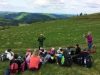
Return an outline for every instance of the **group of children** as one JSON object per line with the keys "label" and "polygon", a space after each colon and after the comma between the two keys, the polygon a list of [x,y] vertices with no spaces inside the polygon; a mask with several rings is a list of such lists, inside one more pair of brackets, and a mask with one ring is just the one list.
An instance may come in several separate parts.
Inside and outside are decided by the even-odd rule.
{"label": "group of children", "polygon": [[[45,50],[47,49],[43,48],[43,42],[46,38],[43,37],[41,33],[41,35],[38,39],[39,43],[40,41],[39,46],[39,50],[34,49],[36,50],[33,51],[33,53],[31,49],[28,49],[24,57],[23,56],[23,55],[14,54],[11,49],[6,50],[1,56],[0,59],[1,61],[10,60],[10,68],[5,71],[4,74],[7,75],[7,73],[10,73],[10,75],[15,75],[16,73],[16,69],[18,74],[19,72],[20,74],[20,72],[25,70],[28,69],[33,71],[35,70],[39,70],[43,64],[49,63],[53,64],[51,63],[56,63],[56,61],[58,65],[59,64],[61,66],[68,66],[68,67],[72,65],[72,61],[73,62],[77,64],[84,65],[88,67],[91,67],[92,65],[91,60],[89,61],[85,61],[88,60],[84,58],[90,55],[90,53],[89,53],[91,48],[93,44],[92,35],[91,37],[91,32],[87,32],[89,33],[86,35],[84,35],[82,36],[86,38],[86,42],[88,43],[88,52],[85,47],[84,49],[83,47],[82,51],[78,44],[77,43],[74,48],[74,46],[69,46],[68,48],[62,47],[64,48],[60,47],[59,47],[57,51],[53,46],[50,50]],[[82,59],[79,59],[80,58]]]}
{"label": "group of children", "polygon": [[[32,53],[31,49],[28,49],[25,55],[25,57],[21,56],[23,55],[14,54],[11,49],[9,49],[6,51],[5,52],[7,55],[7,59],[10,60],[10,67],[9,71],[10,75],[16,74],[16,70],[18,70],[17,74],[18,73],[20,73],[20,72],[25,70],[28,69],[33,71],[35,70],[39,70],[43,64],[49,63],[53,64],[51,63],[56,63],[60,65],[61,66],[71,66],[72,64],[72,62],[79,64],[78,59],[78,58],[82,57],[83,58],[89,55],[89,53],[84,47],[81,51],[81,49],[77,43],[75,47],[73,46],[69,46],[68,48],[62,47],[64,48],[60,47],[59,46],[58,50],[54,50],[56,49],[53,47],[49,50],[45,50],[47,49],[41,47],[39,50],[34,49],[36,50],[32,51],[34,52]],[[15,70],[14,69],[14,68],[17,63],[17,66]],[[6,72],[5,75],[7,75]]]}

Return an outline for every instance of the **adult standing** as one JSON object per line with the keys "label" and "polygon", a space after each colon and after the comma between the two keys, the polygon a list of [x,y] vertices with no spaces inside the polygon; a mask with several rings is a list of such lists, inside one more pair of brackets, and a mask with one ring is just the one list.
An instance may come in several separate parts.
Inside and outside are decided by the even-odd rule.
{"label": "adult standing", "polygon": [[93,44],[93,41],[92,36],[90,30],[87,34],[87,35],[82,34],[84,35],[82,36],[86,38],[86,42],[88,43],[88,50],[89,52]]}
{"label": "adult standing", "polygon": [[43,49],[43,41],[46,39],[41,33],[40,36],[38,39],[39,45],[39,50],[41,46]]}

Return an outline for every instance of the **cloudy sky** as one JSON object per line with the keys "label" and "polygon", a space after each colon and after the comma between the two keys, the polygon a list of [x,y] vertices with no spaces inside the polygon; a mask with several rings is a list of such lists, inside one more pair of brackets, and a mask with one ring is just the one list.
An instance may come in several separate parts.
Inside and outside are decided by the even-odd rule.
{"label": "cloudy sky", "polygon": [[21,12],[31,12],[36,13],[34,12],[43,13],[57,13],[72,14],[80,14],[81,12],[85,14],[86,13],[88,14],[100,12],[100,0],[0,0],[0,11],[6,11]]}

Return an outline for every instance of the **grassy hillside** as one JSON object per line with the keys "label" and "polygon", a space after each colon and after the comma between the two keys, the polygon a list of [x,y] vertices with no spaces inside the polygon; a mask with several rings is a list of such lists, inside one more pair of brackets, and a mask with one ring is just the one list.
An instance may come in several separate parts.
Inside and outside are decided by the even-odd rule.
{"label": "grassy hillside", "polygon": [[[87,34],[88,31],[91,31],[92,33],[93,38],[95,47],[94,49],[96,49],[96,53],[92,54],[92,55],[94,59],[93,67],[89,69],[85,67],[79,66],[75,64],[71,65],[73,66],[69,68],[65,67],[60,67],[59,65],[55,64],[44,64],[39,71],[34,72],[28,71],[26,71],[20,74],[21,75],[99,75],[100,73],[99,68],[100,70],[99,64],[100,66],[100,59],[99,61],[100,55],[99,56],[100,52],[100,35],[99,31],[100,29],[100,19],[99,19],[91,18],[95,15],[88,15],[90,16],[85,16],[89,18],[87,19],[85,19],[84,16],[82,17],[73,18],[69,19],[59,20],[51,21],[43,23],[39,22],[40,23],[35,23],[29,26],[22,26],[16,27],[9,29],[1,31],[0,32],[0,53],[5,52],[3,51],[9,48],[13,48],[11,49],[16,53],[22,54],[24,55],[28,48],[32,49],[33,52],[34,48],[38,48],[38,44],[37,39],[39,35],[40,34],[42,33],[46,38],[45,42],[44,40],[44,45],[47,50],[48,50],[52,47],[55,47],[57,51],[58,47],[60,47],[64,46],[67,47],[71,45],[75,45],[77,42],[80,46],[81,47],[87,47],[86,39],[84,37],[83,39],[83,34]],[[2,75],[2,72],[9,66],[9,62],[0,62],[0,64],[2,64],[0,68],[0,75]],[[99,14],[97,17],[98,18],[100,17],[100,15]]]}

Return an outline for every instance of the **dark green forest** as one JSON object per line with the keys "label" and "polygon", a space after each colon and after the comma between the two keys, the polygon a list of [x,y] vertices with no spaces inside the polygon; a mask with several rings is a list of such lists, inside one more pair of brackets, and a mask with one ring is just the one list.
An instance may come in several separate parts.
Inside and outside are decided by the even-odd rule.
{"label": "dark green forest", "polygon": [[13,19],[1,18],[0,16],[0,26],[18,26],[18,21]]}

